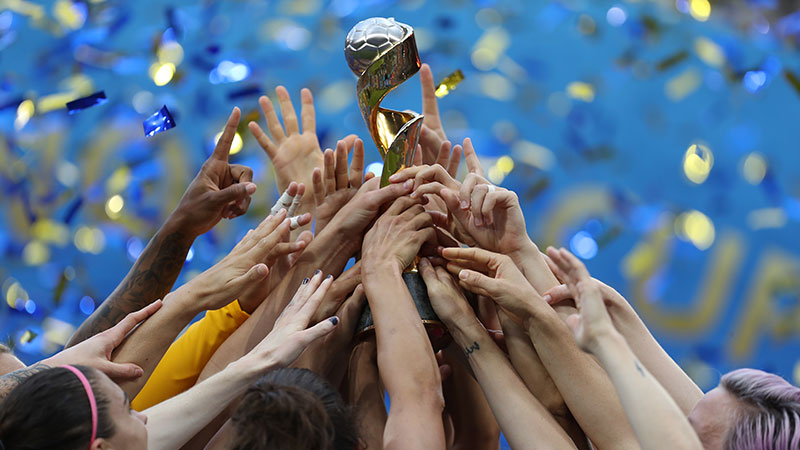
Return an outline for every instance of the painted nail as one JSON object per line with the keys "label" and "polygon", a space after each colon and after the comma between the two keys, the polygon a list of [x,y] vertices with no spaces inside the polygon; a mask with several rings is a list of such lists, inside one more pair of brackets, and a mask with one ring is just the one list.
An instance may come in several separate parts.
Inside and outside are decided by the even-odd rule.
{"label": "painted nail", "polygon": [[321,270],[319,269],[317,269],[314,273],[315,276],[321,273]]}
{"label": "painted nail", "polygon": [[309,278],[306,277],[302,282],[303,285],[307,284],[309,282]]}
{"label": "painted nail", "polygon": [[330,321],[334,326],[338,324],[339,320],[338,317],[334,316],[328,319],[330,320]]}
{"label": "painted nail", "polygon": [[331,279],[333,278],[332,274],[328,274],[326,278],[327,279]]}

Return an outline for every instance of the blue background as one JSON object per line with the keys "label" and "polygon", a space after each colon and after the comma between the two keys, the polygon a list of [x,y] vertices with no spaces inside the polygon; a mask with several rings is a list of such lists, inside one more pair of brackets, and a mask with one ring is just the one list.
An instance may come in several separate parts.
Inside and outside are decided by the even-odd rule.
{"label": "blue background", "polygon": [[[342,56],[344,36],[357,21],[373,16],[392,16],[415,27],[422,61],[431,64],[436,80],[460,68],[466,79],[439,103],[446,131],[453,141],[470,135],[494,181],[519,193],[532,237],[540,245],[569,246],[585,259],[593,275],[618,289],[631,301],[666,348],[703,388],[713,387],[721,373],[743,366],[766,369],[799,383],[800,285],[800,241],[795,237],[800,217],[799,90],[790,80],[800,69],[797,47],[798,16],[778,17],[771,2],[750,2],[735,11],[713,2],[709,21],[693,19],[685,2],[531,1],[242,1],[193,3],[188,1],[17,2],[0,14],[0,177],[0,285],[0,334],[28,364],[54,351],[121,280],[147,240],[171,210],[207,155],[232,106],[240,106],[245,116],[257,112],[257,96],[285,84],[299,109],[299,89],[309,86],[315,94],[318,129],[323,148],[350,132],[368,136],[355,102],[355,81]],[[231,160],[253,167],[259,188],[249,214],[230,223],[225,221],[196,241],[178,283],[214,264],[261,217],[277,195],[267,158],[246,130],[241,130],[245,148]],[[156,86],[147,71],[158,59],[157,48],[176,41],[184,52],[174,77],[164,86]],[[684,172],[684,156],[694,143],[704,144],[713,155],[713,165],[703,183],[692,183]],[[710,220],[714,233],[711,245],[694,245],[682,229],[681,214],[697,210]],[[140,123],[165,104],[178,124],[175,128],[146,139]],[[421,110],[417,76],[392,94],[386,105]],[[65,101],[104,90],[109,102],[69,116]],[[743,163],[753,152],[761,156],[766,172],[748,183]],[[217,64],[226,60],[245,66],[247,73],[226,80]],[[110,217],[104,206],[117,193],[124,199],[123,211]],[[35,105],[34,116],[19,118],[24,99]],[[379,162],[377,150],[368,142],[368,159]]]}

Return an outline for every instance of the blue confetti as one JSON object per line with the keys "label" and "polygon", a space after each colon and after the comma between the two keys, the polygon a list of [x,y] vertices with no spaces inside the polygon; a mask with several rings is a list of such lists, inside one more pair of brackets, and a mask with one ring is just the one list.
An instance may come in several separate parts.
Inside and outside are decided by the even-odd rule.
{"label": "blue confetti", "polygon": [[161,109],[142,122],[146,138],[150,137],[158,133],[175,127],[175,122],[171,114],[165,104]]}
{"label": "blue confetti", "polygon": [[108,101],[104,91],[99,91],[89,96],[77,99],[66,104],[68,110],[70,115],[71,115],[88,108],[105,103]]}

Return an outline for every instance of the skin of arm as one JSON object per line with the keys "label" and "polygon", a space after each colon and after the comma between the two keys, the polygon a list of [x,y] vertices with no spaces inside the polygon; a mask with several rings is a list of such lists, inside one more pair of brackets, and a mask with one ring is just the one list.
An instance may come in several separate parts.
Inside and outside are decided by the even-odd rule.
{"label": "skin of arm", "polygon": [[387,419],[387,413],[384,401],[384,391],[378,370],[375,336],[372,336],[355,345],[351,354],[349,362],[348,381],[348,403],[355,407],[359,428],[359,434],[367,449],[383,449],[383,435]]}
{"label": "skin of arm", "polygon": [[480,387],[469,369],[469,364],[459,346],[452,344],[442,351],[442,361],[451,368],[451,374],[443,383],[443,389],[446,411],[451,417],[454,430],[454,441],[453,450],[495,450],[499,449],[500,428]]}
{"label": "skin of arm", "polygon": [[[612,384],[602,367],[576,345],[569,329],[559,316],[536,292],[509,257],[480,249],[461,249],[449,248],[443,250],[443,256],[450,261],[447,269],[458,275],[461,286],[479,295],[486,295],[494,299],[500,307],[521,320],[542,362],[555,383],[574,417],[596,448],[601,449],[617,449],[638,448],[635,436],[625,418],[625,413],[617,397],[612,391]],[[465,269],[471,267],[480,271]]]}
{"label": "skin of arm", "polygon": [[[625,339],[631,349],[639,360],[667,391],[687,416],[702,397],[703,392],[668,354],[658,342],[632,307],[617,291],[601,282],[597,281],[600,291],[609,314],[615,327]],[[548,303],[555,304],[572,297],[566,285],[559,285],[545,293],[543,297]]]}
{"label": "skin of arm", "polygon": [[649,450],[684,449],[699,450],[703,448],[699,439],[686,417],[668,393],[637,359],[623,337],[615,328],[603,302],[599,286],[590,276],[582,262],[563,248],[559,250],[548,248],[548,255],[561,271],[557,273],[566,282],[576,302],[579,313],[569,317],[568,322],[577,343],[581,348],[596,355],[609,375],[623,405],[629,421],[642,448]]}
{"label": "skin of arm", "polygon": [[278,215],[266,219],[252,232],[247,234],[242,240],[222,261],[168,295],[160,313],[134,331],[131,335],[113,354],[113,361],[118,362],[130,362],[138,364],[144,370],[145,376],[133,381],[124,382],[120,385],[132,399],[136,396],[170,345],[183,328],[201,311],[220,308],[234,299],[251,284],[263,281],[269,272],[265,261],[269,262],[270,252],[289,228],[289,221],[285,219],[285,211],[281,211]]}
{"label": "skin of arm", "polygon": [[39,372],[52,368],[68,364],[89,366],[99,370],[115,380],[134,379],[141,377],[143,373],[142,369],[134,364],[119,364],[111,361],[111,355],[113,351],[137,325],[152,315],[161,308],[162,302],[158,300],[136,312],[128,314],[125,318],[111,328],[95,335],[79,344],[64,350],[31,366],[22,368],[4,375],[0,379],[0,401],[19,384],[27,378]]}
{"label": "skin of arm", "polygon": [[379,218],[365,236],[362,248],[362,265],[363,283],[374,321],[377,347],[377,361],[382,380],[391,400],[391,406],[383,436],[384,449],[445,449],[444,427],[442,421],[443,401],[439,369],[425,329],[401,274],[402,270],[411,264],[423,243],[435,237],[431,218],[417,200],[403,197],[394,202]]}
{"label": "skin of arm", "polygon": [[211,156],[203,165],[200,171],[187,189],[177,207],[154,236],[124,279],[111,294],[78,329],[65,346],[70,347],[113,326],[126,315],[142,308],[156,299],[163,298],[171,289],[180,272],[188,252],[195,238],[211,229],[223,218],[231,219],[245,213],[250,203],[250,196],[256,191],[256,185],[252,183],[252,170],[248,167],[228,163],[230,148],[241,113],[235,107]]}
{"label": "skin of arm", "polygon": [[566,449],[575,447],[570,438],[549,412],[530,392],[516,373],[505,355],[494,342],[472,311],[452,277],[441,267],[434,268],[427,259],[422,259],[418,267],[425,280],[434,310],[447,327],[457,345],[463,350],[500,427],[512,448],[533,448],[533,443],[539,443],[542,448]]}
{"label": "skin of arm", "polygon": [[331,332],[339,321],[335,318],[327,319],[309,328],[308,324],[330,285],[330,278],[325,279],[319,274],[302,285],[277,322],[274,330],[249,353],[231,364],[227,368],[185,392],[144,411],[148,418],[148,449],[178,449],[238,397],[261,375],[274,368],[287,366],[313,341]]}

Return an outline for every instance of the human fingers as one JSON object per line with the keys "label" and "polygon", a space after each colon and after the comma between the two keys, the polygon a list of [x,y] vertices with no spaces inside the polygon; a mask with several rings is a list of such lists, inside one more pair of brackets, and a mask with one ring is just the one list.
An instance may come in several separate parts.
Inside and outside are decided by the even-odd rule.
{"label": "human fingers", "polygon": [[273,141],[267,135],[256,122],[252,121],[248,123],[248,127],[258,143],[267,154],[270,159],[273,160],[277,154],[277,147]]}
{"label": "human fingers", "polygon": [[458,195],[456,192],[450,189],[442,189],[439,193],[440,196],[444,201],[450,214],[455,218],[457,222],[466,227],[469,223],[469,211],[466,209],[462,209]]}
{"label": "human fingers", "polygon": [[434,163],[437,157],[441,144],[444,139],[435,131],[431,130],[427,125],[423,124],[420,132],[419,143],[422,147],[424,152],[423,155],[423,162],[430,164]]}
{"label": "human fingers", "polygon": [[[392,184],[378,189],[370,190],[365,196],[365,207],[372,211],[376,211],[384,204],[396,199],[401,196],[409,193],[413,184],[413,180],[408,180],[401,184]],[[360,189],[369,189],[373,186],[366,182]],[[376,178],[370,181],[374,185],[378,185],[380,179]]]}
{"label": "human fingers", "polygon": [[251,248],[247,250],[248,254],[254,261],[266,261],[268,256],[279,243],[281,243],[288,234],[290,226],[290,220],[285,217],[285,211],[281,211],[276,217],[284,217],[270,233],[266,234],[257,231],[258,235],[257,240]]}
{"label": "human fingers", "polygon": [[241,112],[238,107],[234,107],[232,112],[228,119],[220,137],[217,142],[210,158],[227,162],[232,144],[241,115]]}
{"label": "human fingers", "polygon": [[279,120],[276,112],[270,99],[264,95],[259,98],[259,104],[264,114],[268,129],[273,140],[279,145],[285,140],[286,136],[284,129]]}
{"label": "human fingers", "polygon": [[563,261],[559,251],[551,246],[546,249],[546,253],[552,263],[551,270],[557,279],[561,280],[563,284],[568,284],[572,283],[572,281],[563,266],[564,266],[565,262]]}
{"label": "human fingers", "polygon": [[279,101],[280,109],[287,135],[298,134],[299,132],[299,126],[297,116],[293,107],[290,96],[287,89],[281,85],[276,88],[276,93]]}
{"label": "human fingers", "polygon": [[335,171],[336,189],[343,189],[348,187],[348,157],[349,149],[343,140],[339,140],[337,144],[335,152]]}
{"label": "human fingers", "polygon": [[437,272],[433,266],[428,258],[420,258],[418,265],[419,272],[423,279],[425,283],[429,288],[435,284],[440,282]]}
{"label": "human fingers", "polygon": [[[435,93],[435,84],[432,72],[428,64],[422,64],[420,71],[420,79],[422,91],[423,109],[424,120],[425,124],[433,130],[441,130],[441,124],[439,116],[438,103]],[[441,134],[440,138],[445,138]]]}
{"label": "human fingers", "polygon": [[470,138],[465,138],[463,142],[463,147],[465,159],[469,173],[472,173],[484,178],[485,173],[481,165],[476,152],[473,146],[472,142]]}
{"label": "human fingers", "polygon": [[311,318],[317,310],[325,297],[333,282],[333,276],[328,274],[321,282],[314,292],[306,298],[305,302],[300,304],[297,318],[304,324],[304,326],[308,324]]}
{"label": "human fingers", "polygon": [[584,263],[577,258],[574,254],[562,247],[559,252],[565,262],[565,264],[569,269],[566,273],[577,282],[592,279]]}
{"label": "human fingers", "polygon": [[114,348],[120,345],[127,335],[139,324],[156,312],[162,305],[162,301],[159,299],[144,307],[136,312],[130,313],[113,327],[101,333],[101,334],[110,338]]}
{"label": "human fingers", "polygon": [[315,204],[318,207],[324,203],[326,195],[325,190],[322,179],[322,172],[320,168],[314,168],[312,175],[312,183],[313,193]]}
{"label": "human fingers", "polygon": [[287,213],[291,205],[294,198],[297,194],[298,188],[298,184],[295,182],[291,182],[287,188],[272,207],[269,214],[274,216],[278,214],[281,210],[287,210]]}
{"label": "human fingers", "polygon": [[[238,164],[230,164],[229,169],[233,180],[237,183],[241,183],[252,182],[253,176],[253,171],[250,167]],[[248,196],[240,200],[233,204],[231,209],[233,214],[232,218],[236,216],[240,216],[246,213],[252,198]]]}
{"label": "human fingers", "polygon": [[476,176],[472,173],[468,173],[463,183],[461,184],[459,192],[460,204],[460,209],[469,209],[471,198],[471,194],[475,187],[480,181],[479,177]]}
{"label": "human fingers", "polygon": [[431,216],[423,208],[422,211],[415,214],[408,221],[408,225],[409,229],[415,230],[419,230],[424,228],[431,227],[433,218],[432,220]]}
{"label": "human fingers", "polygon": [[496,287],[493,283],[497,281],[479,272],[478,272],[467,269],[463,269],[458,273],[459,283],[462,287],[476,294],[486,296],[494,299],[496,294]]}
{"label": "human fingers", "polygon": [[126,380],[135,380],[143,375],[143,371],[141,367],[132,363],[117,363],[110,361],[106,361],[100,364],[96,368],[112,379],[119,381]]}
{"label": "human fingers", "polygon": [[546,252],[541,254],[551,272],[556,278],[560,283],[565,283],[565,279],[561,277],[565,275],[563,273],[560,269],[553,261]]}
{"label": "human fingers", "polygon": [[457,181],[451,177],[443,166],[436,164],[418,172],[414,178],[415,183],[413,188],[415,189],[424,184],[433,181],[439,182],[452,189],[458,189],[459,185]]}
{"label": "human fingers", "polygon": [[490,267],[491,264],[495,262],[497,254],[480,248],[461,248],[452,247],[442,249],[442,256],[448,260],[466,260],[475,262]]}
{"label": "human fingers", "polygon": [[450,156],[450,151],[452,145],[450,141],[445,140],[441,144],[437,158],[435,164],[439,165],[443,167],[447,167]]}
{"label": "human fingers", "polygon": [[572,299],[572,294],[570,291],[568,285],[562,284],[554,287],[545,292],[543,298],[548,304],[553,305],[557,304],[565,300]]}
{"label": "human fingers", "polygon": [[421,145],[419,144],[418,143],[414,150],[413,161],[413,165],[417,166],[419,165],[423,165],[424,161]]}
{"label": "human fingers", "polygon": [[352,333],[362,313],[366,300],[365,292],[362,284],[360,282],[353,290],[351,294],[343,303],[336,314],[339,318],[343,326],[347,327],[351,334]]}
{"label": "human fingers", "polygon": [[258,263],[250,268],[243,274],[234,278],[225,284],[223,292],[230,293],[229,297],[234,298],[249,288],[265,279],[269,273],[269,270],[266,264]]}
{"label": "human fingers", "polygon": [[362,185],[364,177],[364,149],[363,142],[360,138],[355,140],[353,155],[349,170],[349,183],[351,187],[358,188]]}
{"label": "human fingers", "polygon": [[413,199],[407,196],[395,200],[383,214],[385,216],[397,216],[401,214],[410,208],[419,205],[420,201],[419,199]]}
{"label": "human fingers", "polygon": [[462,155],[462,147],[457,145],[451,151],[446,167],[448,174],[455,179],[457,177]]}
{"label": "human fingers", "polygon": [[470,210],[473,217],[474,225],[477,226],[481,226],[484,224],[483,217],[481,213],[481,208],[482,208],[484,199],[489,190],[489,185],[477,185],[470,194]]}
{"label": "human fingers", "polygon": [[225,188],[218,191],[214,191],[209,194],[211,199],[210,204],[216,208],[221,208],[231,202],[238,202],[249,198],[256,191],[257,187],[255,183],[249,182],[243,183],[235,183]]}
{"label": "human fingers", "polygon": [[313,241],[314,235],[311,231],[306,230],[302,231],[295,241],[298,242],[303,241],[304,243],[301,249],[295,252],[291,253],[288,257],[289,267],[293,267],[296,262],[301,255],[304,249]]}
{"label": "human fingers", "polygon": [[308,88],[303,88],[301,91],[301,110],[302,130],[303,134],[309,132],[315,134],[316,130],[315,110],[312,93]]}
{"label": "human fingers", "polygon": [[315,341],[327,335],[333,331],[339,323],[339,319],[336,315],[322,321],[311,327],[304,330],[299,333],[301,343],[305,349],[306,347]]}
{"label": "human fingers", "polygon": [[430,182],[420,185],[417,189],[413,191],[410,195],[411,198],[420,198],[428,194],[432,194],[439,195],[442,189],[446,189],[446,186],[438,182]]}
{"label": "human fingers", "polygon": [[312,221],[313,217],[310,213],[307,213],[289,218],[289,230],[291,231],[295,230],[300,227],[302,227],[308,224]]}
{"label": "human fingers", "polygon": [[287,216],[293,217],[299,208],[301,204],[305,191],[305,187],[304,183],[299,183],[297,188],[297,192],[294,196],[292,200],[291,204],[288,209]]}
{"label": "human fingers", "polygon": [[324,152],[324,162],[323,183],[326,190],[326,194],[330,194],[336,191],[337,184],[336,180],[335,157],[334,151],[330,149],[326,149]]}

